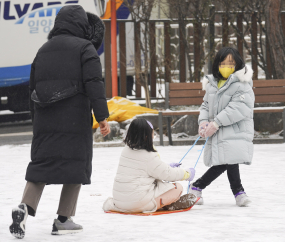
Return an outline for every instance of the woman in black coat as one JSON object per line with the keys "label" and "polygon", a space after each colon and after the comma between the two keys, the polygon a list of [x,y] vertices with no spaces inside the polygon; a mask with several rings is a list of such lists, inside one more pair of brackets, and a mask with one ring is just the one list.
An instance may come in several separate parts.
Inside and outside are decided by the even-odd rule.
{"label": "woman in black coat", "polygon": [[102,135],[106,135],[111,131],[106,120],[109,115],[105,94],[104,84],[102,80],[102,70],[100,60],[96,50],[100,47],[104,36],[104,23],[95,15],[86,13],[80,5],[70,5],[62,8],[57,15],[54,27],[50,33],[47,41],[39,50],[32,65],[30,80],[30,92],[31,96],[30,105],[33,123],[33,138],[31,152],[31,161],[28,166],[26,174],[27,183],[21,204],[12,213],[13,223],[10,227],[11,234],[19,238],[23,238],[25,234],[25,222],[28,214],[34,216],[43,189],[46,184],[64,184],[58,210],[58,219],[54,220],[52,234],[63,234],[82,231],[82,227],[68,218],[74,216],[79,192],[81,184],[91,184],[93,140],[92,135],[92,109],[101,129]]}

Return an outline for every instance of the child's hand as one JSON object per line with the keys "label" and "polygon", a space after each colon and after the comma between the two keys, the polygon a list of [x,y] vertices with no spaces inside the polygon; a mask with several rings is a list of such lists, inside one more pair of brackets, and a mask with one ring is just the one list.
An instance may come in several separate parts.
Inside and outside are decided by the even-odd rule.
{"label": "child's hand", "polygon": [[199,130],[198,131],[200,136],[204,138],[205,138],[205,132],[207,125],[208,127],[209,122],[203,121],[205,122],[202,122],[199,126]]}
{"label": "child's hand", "polygon": [[218,124],[214,121],[212,122],[210,122],[206,128],[205,133],[204,132],[205,137],[210,137],[219,130],[219,128]]}
{"label": "child's hand", "polygon": [[180,163],[173,163],[175,162],[168,164],[173,168],[178,167],[182,164]]}
{"label": "child's hand", "polygon": [[188,168],[187,170],[186,168],[186,173],[187,171],[190,175],[190,177],[184,180],[188,181],[192,181],[194,179],[195,175],[195,169],[193,168]]}

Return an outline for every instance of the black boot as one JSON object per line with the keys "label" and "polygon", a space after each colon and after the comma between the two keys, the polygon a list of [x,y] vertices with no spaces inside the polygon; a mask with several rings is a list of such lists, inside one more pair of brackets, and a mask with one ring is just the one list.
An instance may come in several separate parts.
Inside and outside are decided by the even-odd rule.
{"label": "black boot", "polygon": [[179,210],[188,208],[193,206],[195,203],[197,199],[197,197],[193,194],[186,194],[182,196],[177,201],[169,205],[164,206],[163,209],[171,211],[175,210]]}

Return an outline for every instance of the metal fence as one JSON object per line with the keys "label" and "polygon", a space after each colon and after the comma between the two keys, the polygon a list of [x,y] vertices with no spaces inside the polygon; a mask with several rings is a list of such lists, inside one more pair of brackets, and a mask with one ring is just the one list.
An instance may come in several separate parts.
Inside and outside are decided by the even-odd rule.
{"label": "metal fence", "polygon": [[[194,19],[187,19],[188,24],[187,33],[191,46],[191,52],[193,63],[193,70],[197,70],[201,62],[201,48],[204,48],[208,55],[207,62],[204,67],[205,73],[210,73],[214,54],[213,50],[217,47],[217,41],[222,46],[234,45],[243,56],[243,58],[250,60],[254,74],[253,79],[258,80],[258,65],[259,57],[257,51],[258,46],[250,43],[260,43],[260,39],[265,37],[258,27],[257,16],[257,12],[248,13],[251,17],[251,33],[247,37],[250,48],[250,55],[244,48],[244,39],[230,30],[229,21],[227,13],[220,11],[215,11],[214,7],[210,9],[209,18],[202,24],[206,31],[206,37],[204,43],[200,43],[199,36],[201,29],[195,24]],[[185,47],[180,34],[186,32],[181,27],[177,21],[171,21],[168,19],[157,19],[148,21],[149,27],[149,50],[150,54],[149,83],[151,98],[162,98],[157,95],[157,82],[163,80],[163,82],[172,82],[174,74],[179,82],[187,82],[187,60],[185,52]],[[130,22],[133,26],[133,30],[141,32],[142,23],[131,20],[118,20],[119,38],[119,68],[120,72],[119,77],[119,88],[118,92],[120,96],[127,97],[127,74],[126,51],[126,38],[128,38],[126,30],[126,24]],[[110,20],[104,20],[106,28],[104,44],[105,80],[107,98],[112,98],[111,60],[111,24]],[[135,36],[132,41],[134,41],[135,77],[135,98],[139,100],[142,96],[140,82],[139,82],[141,67],[141,52],[138,39]],[[236,26],[239,31],[243,31],[244,26],[242,13],[232,12],[236,18]],[[283,11],[281,16],[284,35],[285,33],[285,14]],[[266,58],[268,72],[272,74],[270,58]],[[195,80],[199,80],[199,73],[194,71]],[[265,52],[269,54],[269,46],[265,45]]]}

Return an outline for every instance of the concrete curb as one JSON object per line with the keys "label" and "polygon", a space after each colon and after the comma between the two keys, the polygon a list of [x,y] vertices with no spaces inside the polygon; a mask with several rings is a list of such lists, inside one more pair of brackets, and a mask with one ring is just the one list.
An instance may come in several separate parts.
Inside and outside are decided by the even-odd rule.
{"label": "concrete curb", "polygon": [[[281,144],[283,143],[283,139],[282,137],[280,138],[272,139],[260,138],[254,139],[253,142],[255,144]],[[102,142],[100,143],[93,143],[93,148],[115,147],[123,147],[126,145],[122,142],[118,142],[114,143],[108,142],[104,143]],[[193,144],[195,141],[195,139],[185,139],[181,140],[173,140],[173,146],[186,146],[193,145]],[[205,139],[200,139],[197,143],[197,145],[202,145],[205,143]],[[159,141],[155,141],[154,144],[156,146],[160,146],[160,142]],[[164,141],[164,146],[169,146],[169,141]]]}

